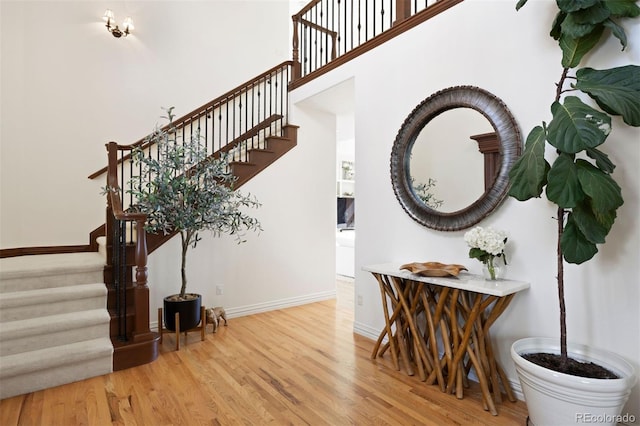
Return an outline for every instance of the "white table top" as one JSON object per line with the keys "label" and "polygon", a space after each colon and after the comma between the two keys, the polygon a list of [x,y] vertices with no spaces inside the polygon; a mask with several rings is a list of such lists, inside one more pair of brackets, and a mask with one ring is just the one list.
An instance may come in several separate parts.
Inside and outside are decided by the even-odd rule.
{"label": "white table top", "polygon": [[508,280],[504,279],[495,281],[485,280],[483,276],[468,273],[462,270],[458,277],[428,277],[414,274],[407,270],[400,269],[401,263],[387,263],[383,264],[368,265],[361,268],[366,271],[426,283],[496,296],[502,297],[526,289],[530,287],[530,283],[521,281]]}

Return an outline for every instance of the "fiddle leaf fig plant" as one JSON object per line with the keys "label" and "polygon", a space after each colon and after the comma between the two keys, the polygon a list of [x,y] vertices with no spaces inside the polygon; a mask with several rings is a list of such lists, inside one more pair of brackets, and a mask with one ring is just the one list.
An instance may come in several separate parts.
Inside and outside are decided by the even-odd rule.
{"label": "fiddle leaf fig plant", "polygon": [[[246,209],[259,207],[260,203],[252,196],[243,194],[232,187],[236,179],[228,169],[227,157],[210,156],[197,131],[181,140],[172,124],[174,116],[173,107],[167,109],[168,129],[158,128],[145,140],[145,144],[139,146],[132,151],[133,163],[139,166],[139,175],[132,177],[129,183],[130,192],[135,200],[134,209],[148,215],[145,231],[152,233],[166,233],[179,232],[181,236],[181,285],[179,296],[181,300],[185,299],[187,286],[186,263],[188,248],[194,248],[201,239],[199,235],[202,231],[210,231],[217,236],[223,234],[236,235],[238,243],[244,242],[244,232],[261,230],[261,225],[257,219],[248,215]],[[152,153],[143,147],[157,145],[156,151]]]}
{"label": "fiddle leaf fig plant", "polygon": [[[616,210],[624,203],[621,188],[612,177],[615,166],[603,149],[603,145],[611,133],[613,116],[620,116],[628,126],[640,127],[640,66],[631,65],[599,70],[588,68],[575,69],[586,55],[609,36],[617,37],[624,51],[628,42],[625,31],[619,22],[629,18],[638,18],[640,10],[635,0],[606,1],[602,0],[555,0],[559,10],[552,25],[550,36],[557,40],[562,53],[562,72],[556,86],[556,95],[550,107],[551,121],[534,127],[526,139],[524,152],[510,172],[511,187],[508,195],[522,201],[541,196],[544,190],[547,199],[557,205],[558,238],[557,253],[557,279],[560,309],[561,365],[567,364],[566,312],[565,308],[563,262],[581,264],[593,258],[598,251],[598,245],[603,244],[616,219]],[[515,7],[519,10],[528,0],[520,0]]]}

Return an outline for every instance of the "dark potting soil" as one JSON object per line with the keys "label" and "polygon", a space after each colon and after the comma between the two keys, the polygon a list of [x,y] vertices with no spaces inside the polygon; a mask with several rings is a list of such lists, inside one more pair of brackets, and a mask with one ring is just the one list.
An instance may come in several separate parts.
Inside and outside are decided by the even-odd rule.
{"label": "dark potting soil", "polygon": [[592,362],[583,362],[569,358],[566,366],[561,366],[561,357],[559,354],[539,353],[531,353],[529,354],[524,354],[523,358],[535,364],[548,369],[558,372],[575,376],[598,379],[616,379],[620,377],[608,369]]}

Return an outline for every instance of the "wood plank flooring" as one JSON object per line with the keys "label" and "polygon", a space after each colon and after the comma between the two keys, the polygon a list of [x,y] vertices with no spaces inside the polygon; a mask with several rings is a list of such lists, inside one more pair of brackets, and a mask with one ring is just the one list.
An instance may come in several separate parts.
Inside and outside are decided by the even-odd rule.
{"label": "wood plank flooring", "polygon": [[0,425],[268,425],[525,425],[527,412],[524,402],[498,404],[499,416],[493,416],[482,408],[479,387],[472,385],[461,401],[394,368],[388,355],[371,361],[370,354],[375,342],[352,333],[353,321],[352,298],[345,283],[338,281],[339,294],[348,297],[229,320],[229,327],[220,327],[214,335],[209,326],[205,341],[201,343],[199,333],[191,333],[178,352],[174,351],[174,337],[165,335],[159,359],[152,363],[75,383],[11,398],[0,401]]}

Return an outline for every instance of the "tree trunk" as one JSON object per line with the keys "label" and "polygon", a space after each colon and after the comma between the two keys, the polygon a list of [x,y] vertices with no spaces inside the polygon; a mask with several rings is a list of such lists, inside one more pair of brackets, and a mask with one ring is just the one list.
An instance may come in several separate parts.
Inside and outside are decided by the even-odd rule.
{"label": "tree trunk", "polygon": [[186,261],[187,253],[190,241],[190,233],[187,231],[182,231],[180,232],[182,243],[181,271],[181,281],[182,281],[180,293],[180,298],[184,299],[186,291],[187,280],[186,271]]}
{"label": "tree trunk", "polygon": [[[561,241],[564,229],[564,219],[566,212],[562,207],[558,207],[557,215],[558,227],[557,254],[557,277],[558,293],[560,317],[560,337],[561,363],[562,367],[566,366],[568,362],[567,347],[566,316],[566,308],[564,294],[563,254],[561,245]],[[564,67],[559,81],[557,84],[555,101],[559,102],[562,96],[564,84],[568,74],[569,68]]]}
{"label": "tree trunk", "polygon": [[562,208],[558,208],[558,230],[557,253],[557,268],[558,272],[557,277],[560,318],[560,338],[561,360],[561,365],[563,369],[568,364],[567,344],[566,319],[566,308],[564,294],[563,254],[561,247],[561,240],[563,235],[565,210]]}

